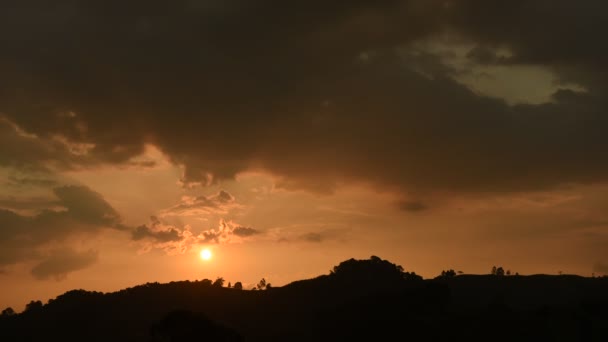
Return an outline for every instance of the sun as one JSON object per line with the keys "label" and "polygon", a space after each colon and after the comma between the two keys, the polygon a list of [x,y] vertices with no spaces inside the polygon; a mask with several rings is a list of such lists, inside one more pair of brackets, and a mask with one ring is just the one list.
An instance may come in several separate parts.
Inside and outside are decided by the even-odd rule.
{"label": "sun", "polygon": [[205,260],[206,261],[210,260],[212,258],[212,254],[210,250],[205,248],[206,249],[201,250],[200,255],[201,259]]}

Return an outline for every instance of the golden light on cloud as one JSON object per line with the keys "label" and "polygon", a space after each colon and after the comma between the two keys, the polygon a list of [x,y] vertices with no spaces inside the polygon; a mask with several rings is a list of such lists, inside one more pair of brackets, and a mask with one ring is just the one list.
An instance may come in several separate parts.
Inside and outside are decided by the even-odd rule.
{"label": "golden light on cloud", "polygon": [[212,257],[212,253],[209,249],[205,248],[206,249],[201,250],[200,255],[201,259],[205,261],[209,261]]}

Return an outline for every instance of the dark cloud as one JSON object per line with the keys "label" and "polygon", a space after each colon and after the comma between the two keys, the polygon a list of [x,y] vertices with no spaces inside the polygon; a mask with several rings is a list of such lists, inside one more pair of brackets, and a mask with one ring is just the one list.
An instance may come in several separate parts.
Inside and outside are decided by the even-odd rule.
{"label": "dark cloud", "polygon": [[44,209],[37,214],[32,216],[21,215],[10,210],[0,209],[0,253],[0,265],[6,265],[30,259],[38,258],[37,248],[51,242],[63,241],[72,234],[83,233],[93,233],[105,228],[124,229],[117,213],[99,194],[84,186],[64,186],[53,189],[58,201],[53,203],[57,210]]}
{"label": "dark cloud", "polygon": [[324,240],[323,236],[319,233],[308,233],[301,236],[301,240],[309,242],[319,243],[323,241]]}
{"label": "dark cloud", "polygon": [[405,211],[412,212],[420,212],[428,210],[429,208],[425,203],[418,201],[404,201],[399,203],[399,208]]}
{"label": "dark cloud", "polygon": [[[326,192],[347,181],[370,182],[391,191],[494,192],[546,189],[562,183],[592,183],[608,181],[608,142],[605,92],[608,88],[608,44],[601,33],[608,31],[608,22],[604,18],[608,4],[599,0],[581,2],[532,0],[500,1],[390,0],[368,1],[274,1],[131,1],[127,4],[95,0],[84,2],[32,0],[0,5],[0,74],[0,111],[8,120],[0,129],[0,165],[65,168],[85,167],[102,163],[125,163],[143,152],[145,143],[157,145],[175,163],[184,166],[183,182],[209,184],[251,169],[266,170],[282,178],[282,186]],[[474,47],[468,55],[470,63],[541,66],[555,72],[560,82],[577,82],[586,92],[558,91],[549,103],[534,105],[508,105],[505,101],[481,96],[453,79],[453,70],[430,51],[421,56],[414,43],[431,40],[447,34]],[[495,52],[499,49],[509,50],[503,58]]]}
{"label": "dark cloud", "polygon": [[80,252],[70,249],[64,249],[53,252],[44,260],[39,263],[31,270],[31,274],[36,278],[40,280],[45,280],[51,278],[62,280],[66,278],[68,274],[88,267],[97,262],[98,258],[98,253],[92,250]]}
{"label": "dark cloud", "polygon": [[179,230],[170,227],[164,230],[156,230],[152,229],[145,225],[143,225],[136,228],[132,233],[132,239],[136,241],[147,239],[151,239],[159,243],[173,242],[183,240]]}
{"label": "dark cloud", "polygon": [[168,209],[162,211],[160,215],[169,216],[173,215],[178,216],[187,216],[213,214],[226,214],[229,210],[238,206],[233,196],[229,193],[223,190],[222,190],[216,194],[209,196],[200,196],[196,197],[184,196],[179,203]]}
{"label": "dark cloud", "polygon": [[256,235],[261,233],[261,232],[253,228],[247,227],[237,227],[233,229],[232,233],[237,236],[242,237],[248,237]]}
{"label": "dark cloud", "polygon": [[67,209],[67,213],[74,218],[87,223],[91,223],[97,225],[116,226],[120,220],[119,214],[114,210],[110,204],[106,202],[100,194],[82,186],[66,186],[54,188],[54,193],[59,199],[59,203]]}
{"label": "dark cloud", "polygon": [[[15,125],[7,120],[2,118],[0,113],[0,166],[5,167],[11,167],[33,171],[47,171],[46,164],[52,164],[66,169],[68,162],[67,153],[58,148],[58,146],[49,140],[43,140],[33,136],[27,135],[19,130]],[[13,184],[20,179],[9,179]]]}
{"label": "dark cloud", "polygon": [[349,240],[349,236],[351,232],[349,229],[337,228],[333,229],[323,229],[316,231],[311,231],[304,233],[291,230],[281,231],[275,235],[277,242],[292,243],[310,243],[341,242]]}
{"label": "dark cloud", "polygon": [[55,187],[59,185],[57,181],[52,179],[46,178],[41,178],[24,176],[20,177],[18,176],[10,175],[8,178],[9,184],[16,186],[21,186],[44,187]]}
{"label": "dark cloud", "polygon": [[13,196],[9,196],[7,197],[0,197],[0,208],[15,211],[26,210],[39,211],[50,208],[58,206],[58,201],[42,197],[20,198]]}

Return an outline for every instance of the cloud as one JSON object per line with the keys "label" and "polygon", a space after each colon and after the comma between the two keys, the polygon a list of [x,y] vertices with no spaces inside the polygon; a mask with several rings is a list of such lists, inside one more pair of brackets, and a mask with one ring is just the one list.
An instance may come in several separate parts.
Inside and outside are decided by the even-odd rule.
{"label": "cloud", "polygon": [[174,242],[181,241],[183,237],[181,231],[174,227],[162,224],[160,220],[156,217],[152,215],[150,226],[146,225],[139,226],[132,231],[132,240],[137,241],[147,239],[160,243]]}
{"label": "cloud", "polygon": [[[0,109],[0,167],[9,167],[28,172],[35,172],[44,175],[50,175],[52,169],[70,169],[79,164],[86,164],[90,162],[81,156],[71,153],[67,145],[57,140],[50,137],[40,137],[34,134],[30,134],[24,131],[13,122],[4,116]],[[52,186],[54,182],[50,179],[29,177],[28,175],[19,177],[9,177],[9,181],[13,184],[18,185],[24,185],[28,184],[42,186]]]}
{"label": "cloud", "polygon": [[13,196],[8,196],[6,197],[0,197],[0,208],[13,211],[35,211],[39,212],[45,209],[56,207],[58,206],[58,202],[54,200],[43,197],[39,197],[21,198]]}
{"label": "cloud", "polygon": [[45,209],[34,215],[30,216],[21,215],[11,210],[0,209],[0,224],[3,228],[0,232],[0,265],[6,265],[39,258],[38,248],[54,242],[61,242],[75,234],[86,233],[90,234],[95,233],[105,228],[124,229],[119,215],[99,194],[84,186],[63,186],[55,188],[53,192],[57,199],[54,203],[55,210]]}
{"label": "cloud", "polygon": [[303,233],[299,230],[278,228],[273,230],[270,234],[274,241],[286,243],[315,243],[313,244],[340,241],[347,241],[351,232],[349,229],[339,228],[320,229],[315,231],[310,231]]}
{"label": "cloud", "polygon": [[242,237],[248,237],[260,234],[261,232],[255,229],[248,227],[237,227],[233,229],[232,233],[237,236]]}
{"label": "cloud", "polygon": [[[601,15],[608,7],[603,1],[588,2],[525,0],[498,2],[426,0],[328,1],[204,1],[131,1],[127,4],[111,4],[97,0],[84,2],[31,0],[25,5],[0,5],[0,39],[5,46],[1,61],[0,112],[7,118],[0,134],[0,166],[65,169],[104,164],[123,164],[143,153],[145,144],[155,145],[184,170],[182,182],[208,184],[235,177],[240,171],[261,170],[275,174],[286,188],[327,192],[344,183],[368,182],[383,190],[406,193],[413,191],[452,194],[456,192],[492,193],[541,190],[567,183],[598,183],[608,181],[607,128],[608,48],[601,36],[608,24]],[[558,90],[547,103],[510,105],[504,99],[482,96],[457,80],[457,70],[443,62],[439,51],[420,51],[416,44],[444,37],[467,44],[465,64],[538,67],[548,71],[559,85],[576,83],[581,90]],[[181,213],[207,209],[205,199],[188,198]],[[498,46],[507,51],[496,59]]]}
{"label": "cloud", "polygon": [[142,247],[142,251],[146,252],[152,249],[159,249],[163,250],[169,254],[182,254],[189,251],[195,247],[206,244],[216,244],[241,243],[263,233],[253,228],[242,226],[232,221],[220,220],[217,228],[205,230],[198,233],[193,232],[192,227],[187,225],[180,228],[163,222],[158,218],[153,216],[149,224],[138,227],[132,231],[132,240],[137,241]]}
{"label": "cloud", "polygon": [[308,233],[301,236],[301,239],[308,242],[312,242],[319,243],[323,241],[323,237],[321,234],[317,233]]}
{"label": "cloud", "polygon": [[217,244],[224,243],[239,242],[243,239],[248,238],[261,233],[261,232],[255,229],[241,226],[231,221],[220,220],[218,228],[204,231],[198,236],[199,242],[203,244],[209,243],[213,243]]}
{"label": "cloud", "polygon": [[168,209],[162,211],[160,216],[196,216],[212,214],[226,214],[230,210],[239,206],[236,202],[234,197],[229,193],[223,190],[222,190],[216,194],[209,196],[197,196],[199,197],[184,196],[179,203]]}
{"label": "cloud", "polygon": [[58,280],[64,280],[68,274],[88,267],[97,262],[98,258],[98,252],[92,250],[80,252],[70,249],[61,249],[53,252],[31,270],[31,274],[37,279],[44,280],[51,278]]}
{"label": "cloud", "polygon": [[19,177],[19,176],[10,175],[8,178],[10,184],[14,186],[22,186],[45,187],[55,187],[59,185],[57,181],[52,179],[40,177],[23,176]]}
{"label": "cloud", "polygon": [[62,186],[54,189],[54,193],[59,199],[59,203],[66,208],[69,215],[83,222],[99,225],[116,226],[120,220],[120,216],[109,203],[106,202],[100,194],[82,186]]}
{"label": "cloud", "polygon": [[404,201],[400,203],[399,204],[399,208],[405,211],[412,212],[420,212],[428,210],[429,208],[425,203],[418,201]]}
{"label": "cloud", "polygon": [[181,240],[181,237],[179,231],[171,228],[167,230],[163,231],[155,231],[144,225],[136,228],[133,232],[132,236],[133,240],[137,241],[142,239],[149,238],[162,243],[163,242],[177,241]]}

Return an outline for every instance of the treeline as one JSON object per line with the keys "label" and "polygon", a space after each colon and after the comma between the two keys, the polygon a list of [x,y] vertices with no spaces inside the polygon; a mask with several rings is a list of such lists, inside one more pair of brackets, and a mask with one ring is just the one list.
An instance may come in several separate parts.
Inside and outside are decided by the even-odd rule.
{"label": "treeline", "polygon": [[231,283],[222,278],[164,283],[148,283],[111,293],[90,292],[83,290],[70,291],[44,304],[38,300],[30,302],[23,313],[18,314],[7,308],[0,319],[0,341],[38,341],[43,340],[82,341],[304,341],[387,340],[395,339],[441,341],[449,340],[486,341],[608,341],[608,279],[571,276],[507,276],[497,270],[485,275],[469,275],[450,269],[444,270],[437,278],[425,280],[414,272],[376,256],[361,260],[349,259],[333,267],[327,274],[275,288],[264,278],[245,291],[241,282]]}

